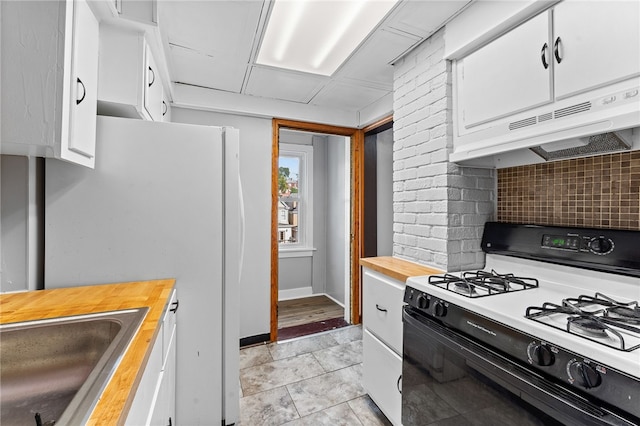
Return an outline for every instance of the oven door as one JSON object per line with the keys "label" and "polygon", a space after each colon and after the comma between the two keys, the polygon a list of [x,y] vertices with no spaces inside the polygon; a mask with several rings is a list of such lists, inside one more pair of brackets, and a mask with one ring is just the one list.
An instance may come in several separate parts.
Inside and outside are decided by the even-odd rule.
{"label": "oven door", "polygon": [[574,425],[629,425],[633,424],[584,399],[570,390],[546,379],[522,365],[507,358],[448,328],[410,307],[405,305],[403,317],[402,421],[404,426],[437,424],[474,425],[516,425],[520,426],[561,424]]}

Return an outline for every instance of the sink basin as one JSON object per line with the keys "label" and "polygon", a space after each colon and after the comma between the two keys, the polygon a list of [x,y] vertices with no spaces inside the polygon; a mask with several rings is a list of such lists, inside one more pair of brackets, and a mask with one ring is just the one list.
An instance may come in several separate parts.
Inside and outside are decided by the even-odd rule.
{"label": "sink basin", "polygon": [[0,325],[0,422],[3,426],[24,425],[37,425],[36,414],[38,414],[42,425],[79,425],[85,423],[147,313],[148,308],[126,310]]}

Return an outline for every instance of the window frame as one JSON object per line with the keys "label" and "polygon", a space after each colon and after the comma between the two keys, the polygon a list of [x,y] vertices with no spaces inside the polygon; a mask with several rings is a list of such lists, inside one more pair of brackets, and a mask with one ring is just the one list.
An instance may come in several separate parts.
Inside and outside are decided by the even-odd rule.
{"label": "window frame", "polygon": [[[279,258],[311,256],[315,249],[313,245],[313,145],[279,143],[278,162],[280,157],[296,157],[300,159],[300,167],[298,181],[298,196],[291,199],[297,199],[299,203],[298,218],[298,243],[278,243]],[[282,197],[278,196],[278,201],[286,200],[289,197]]]}

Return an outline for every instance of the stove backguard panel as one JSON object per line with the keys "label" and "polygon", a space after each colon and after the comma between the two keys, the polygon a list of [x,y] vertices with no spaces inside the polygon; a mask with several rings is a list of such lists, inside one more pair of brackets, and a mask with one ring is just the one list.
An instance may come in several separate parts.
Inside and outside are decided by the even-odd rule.
{"label": "stove backguard panel", "polygon": [[640,231],[586,228],[560,227],[515,224],[495,222],[486,222],[481,246],[484,252],[517,257],[599,271],[636,277],[640,277],[640,258],[639,251]]}

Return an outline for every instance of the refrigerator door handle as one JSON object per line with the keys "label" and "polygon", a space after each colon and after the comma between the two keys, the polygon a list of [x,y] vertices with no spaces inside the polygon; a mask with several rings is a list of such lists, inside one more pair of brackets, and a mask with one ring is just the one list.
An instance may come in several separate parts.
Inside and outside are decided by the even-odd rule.
{"label": "refrigerator door handle", "polygon": [[241,277],[243,268],[245,247],[245,220],[246,222],[245,213],[245,208],[244,193],[242,184],[242,180],[238,171],[239,197],[240,195],[240,254],[238,282],[241,282]]}

